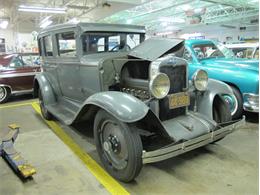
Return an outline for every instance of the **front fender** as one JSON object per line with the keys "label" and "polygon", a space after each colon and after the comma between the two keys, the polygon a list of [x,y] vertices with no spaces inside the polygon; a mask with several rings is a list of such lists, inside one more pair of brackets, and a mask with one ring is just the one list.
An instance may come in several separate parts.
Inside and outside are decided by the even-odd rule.
{"label": "front fender", "polygon": [[49,105],[56,103],[56,98],[54,93],[53,88],[52,88],[50,83],[46,77],[47,76],[43,73],[42,73],[35,75],[34,84],[34,90],[37,90],[36,87],[38,83],[38,90],[41,90],[43,99],[46,106]]}
{"label": "front fender", "polygon": [[[103,92],[97,93],[89,97],[83,104],[83,106],[80,110],[81,113],[84,112],[85,108],[91,105],[94,105],[105,110],[119,120],[125,122],[130,123],[138,121],[145,117],[148,112],[149,108],[147,105],[140,100],[136,98],[135,97],[125,93],[113,91],[105,91],[107,92]],[[81,115],[79,112],[77,115]]]}
{"label": "front fender", "polygon": [[216,95],[229,94],[233,95],[232,89],[226,84],[224,82],[212,79],[209,79],[208,82],[208,90],[206,91],[201,95],[197,98],[197,106],[198,112],[199,112],[207,116],[211,119],[213,119],[213,102]]}

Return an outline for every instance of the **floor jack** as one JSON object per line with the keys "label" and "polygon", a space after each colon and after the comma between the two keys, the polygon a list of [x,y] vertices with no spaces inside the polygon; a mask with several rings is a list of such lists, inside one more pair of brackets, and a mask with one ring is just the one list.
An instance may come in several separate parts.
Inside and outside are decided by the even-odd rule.
{"label": "floor jack", "polygon": [[23,157],[15,150],[14,146],[14,142],[16,139],[18,135],[20,127],[15,124],[11,124],[7,130],[0,130],[0,156],[5,159],[16,173],[24,179],[25,179],[32,176],[32,175],[36,173],[36,171],[34,167],[27,163],[27,161],[23,159]]}

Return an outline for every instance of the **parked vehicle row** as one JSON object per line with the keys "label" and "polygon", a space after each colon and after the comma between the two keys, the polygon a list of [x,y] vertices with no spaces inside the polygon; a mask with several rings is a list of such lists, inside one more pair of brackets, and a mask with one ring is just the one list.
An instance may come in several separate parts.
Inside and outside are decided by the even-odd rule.
{"label": "parked vehicle row", "polygon": [[94,132],[95,143],[102,163],[110,174],[121,181],[128,182],[134,179],[139,173],[143,164],[161,161],[216,141],[220,140],[244,123],[244,118],[237,121],[231,120],[241,118],[243,110],[258,112],[259,61],[252,59],[244,59],[236,58],[233,52],[220,43],[209,40],[191,40],[156,38],[145,39],[145,28],[141,26],[104,24],[79,23],[59,25],[46,28],[38,35],[39,54],[43,60],[40,68],[39,63],[39,57],[32,57],[32,55],[8,54],[0,56],[0,103],[6,102],[10,95],[29,92],[39,96],[39,101],[42,114],[47,121],[54,117],[69,125],[81,122],[89,123],[92,128],[86,130]]}
{"label": "parked vehicle row", "polygon": [[[35,77],[34,86],[34,93],[38,93],[41,111],[45,119],[49,120],[54,117],[68,125],[83,122],[93,127],[85,131],[93,131],[96,147],[101,161],[108,172],[117,179],[126,182],[133,180],[139,173],[143,164],[161,161],[216,141],[220,140],[244,123],[244,119],[237,121],[232,121],[229,106],[223,97],[233,95],[232,89],[223,82],[209,78],[207,71],[200,68],[194,72],[189,83],[188,76],[188,63],[183,57],[185,49],[185,42],[180,39],[173,39],[153,38],[144,40],[145,34],[144,27],[128,25],[98,24],[80,23],[59,25],[47,28],[39,34],[38,39],[43,71]],[[68,47],[64,47],[65,41]]]}

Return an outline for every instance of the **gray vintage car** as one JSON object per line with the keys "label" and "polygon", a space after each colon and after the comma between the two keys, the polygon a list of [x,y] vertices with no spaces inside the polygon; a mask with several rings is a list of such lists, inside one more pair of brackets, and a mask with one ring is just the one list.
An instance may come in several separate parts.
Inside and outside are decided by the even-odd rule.
{"label": "gray vintage car", "polygon": [[38,36],[38,41],[43,63],[43,72],[36,76],[34,84],[34,93],[39,95],[39,100],[42,113],[45,119],[51,119],[53,116],[68,125],[83,122],[90,124],[92,128],[85,129],[93,132],[97,150],[105,169],[113,176],[119,180],[126,182],[133,180],[139,173],[143,164],[161,161],[219,140],[244,123],[244,119],[235,122],[231,120],[230,112],[226,103],[222,98],[222,94],[232,94],[230,87],[220,81],[209,79],[205,71],[199,70],[194,74],[192,82],[188,82],[187,65],[186,61],[182,59],[184,47],[184,42],[180,39],[172,39],[152,38],[144,41],[145,37],[144,26],[80,23],[58,25],[44,29]]}

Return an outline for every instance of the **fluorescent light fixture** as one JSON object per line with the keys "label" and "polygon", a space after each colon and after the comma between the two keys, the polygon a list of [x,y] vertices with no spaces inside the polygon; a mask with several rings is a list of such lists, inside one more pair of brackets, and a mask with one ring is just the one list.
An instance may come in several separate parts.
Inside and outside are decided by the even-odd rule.
{"label": "fluorescent light fixture", "polygon": [[126,23],[129,24],[131,24],[133,22],[132,19],[127,19]]}
{"label": "fluorescent light fixture", "polygon": [[18,11],[30,12],[34,12],[49,13],[57,13],[62,14],[66,13],[66,8],[56,8],[44,7],[40,7],[30,6],[20,5],[18,9]]}
{"label": "fluorescent light fixture", "polygon": [[40,27],[41,28],[45,28],[54,22],[51,20],[47,20],[41,24]]}
{"label": "fluorescent light fixture", "polygon": [[5,29],[6,29],[9,23],[7,20],[3,20],[1,21],[0,22],[0,28]]}
{"label": "fluorescent light fixture", "polygon": [[161,22],[161,25],[164,27],[168,25],[168,22]]}

